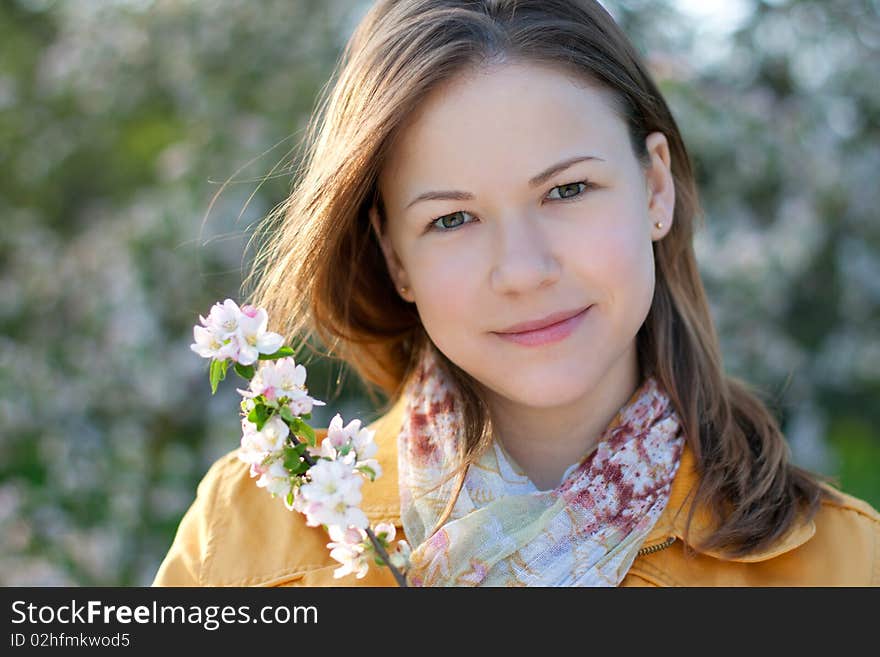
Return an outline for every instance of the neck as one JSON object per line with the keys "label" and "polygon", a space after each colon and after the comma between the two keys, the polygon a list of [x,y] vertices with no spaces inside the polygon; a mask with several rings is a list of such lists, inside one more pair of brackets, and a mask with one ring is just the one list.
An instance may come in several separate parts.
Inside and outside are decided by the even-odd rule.
{"label": "neck", "polygon": [[577,399],[565,405],[549,407],[534,407],[501,396],[489,391],[485,391],[496,438],[539,490],[547,490],[557,487],[568,467],[592,453],[598,444],[605,430],[621,408],[626,404],[641,382],[635,345],[613,364],[604,377]]}

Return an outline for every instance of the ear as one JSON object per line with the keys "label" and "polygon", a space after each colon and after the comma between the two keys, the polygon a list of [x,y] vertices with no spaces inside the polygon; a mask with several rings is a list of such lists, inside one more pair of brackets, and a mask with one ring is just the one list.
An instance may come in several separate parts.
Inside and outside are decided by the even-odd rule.
{"label": "ear", "polygon": [[[368,210],[370,222],[373,230],[381,249],[391,278],[399,295],[406,301],[411,302],[414,300],[408,278],[404,269],[394,249],[388,234],[382,232],[380,219],[377,207],[374,203]],[[407,287],[407,293],[402,293],[400,289],[403,286]]]}
{"label": "ear", "polygon": [[[650,229],[653,241],[661,239],[668,233],[672,226],[675,201],[675,188],[672,173],[671,157],[666,136],[661,132],[653,132],[646,137],[646,145],[650,158],[650,164],[645,173],[648,193],[648,213],[651,224]],[[662,223],[662,228],[655,227],[657,222]]]}

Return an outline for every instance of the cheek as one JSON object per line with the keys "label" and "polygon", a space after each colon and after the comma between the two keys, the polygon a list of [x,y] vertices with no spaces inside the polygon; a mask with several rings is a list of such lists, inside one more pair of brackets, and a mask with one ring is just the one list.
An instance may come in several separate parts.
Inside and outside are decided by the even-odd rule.
{"label": "cheek", "polygon": [[598,224],[594,216],[590,220],[591,226],[566,240],[567,261],[586,287],[587,300],[605,304],[607,309],[621,320],[644,318],[650,306],[654,288],[654,262],[650,236],[646,228],[648,219],[633,208],[623,205],[608,208],[600,216],[608,219]]}
{"label": "cheek", "polygon": [[417,293],[417,309],[426,332],[443,352],[446,344],[465,329],[475,324],[474,309],[479,286],[474,262],[470,261],[470,250],[462,249],[455,251],[448,248],[427,248],[411,253],[413,263],[408,269],[413,286]]}

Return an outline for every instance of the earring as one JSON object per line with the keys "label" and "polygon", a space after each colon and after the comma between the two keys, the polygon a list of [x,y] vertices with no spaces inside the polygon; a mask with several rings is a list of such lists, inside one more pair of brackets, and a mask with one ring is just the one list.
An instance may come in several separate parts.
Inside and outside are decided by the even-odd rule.
{"label": "earring", "polygon": [[662,229],[663,227],[663,223],[661,222],[655,222],[655,227],[658,229]]}
{"label": "earring", "polygon": [[407,293],[408,289],[409,288],[405,286],[401,286],[399,289],[402,294],[403,294]]}

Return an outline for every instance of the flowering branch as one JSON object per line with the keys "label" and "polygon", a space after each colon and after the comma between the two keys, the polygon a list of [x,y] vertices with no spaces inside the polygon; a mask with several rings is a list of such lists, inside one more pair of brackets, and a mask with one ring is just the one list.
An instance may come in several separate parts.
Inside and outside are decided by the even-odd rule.
{"label": "flowering branch", "polygon": [[211,360],[209,371],[212,395],[226,375],[230,361],[235,372],[250,383],[247,389],[236,389],[242,395],[241,410],[242,438],[238,458],[249,465],[251,477],[258,477],[256,485],[282,498],[286,507],[305,514],[307,526],[324,526],[330,536],[331,557],[343,564],[333,572],[336,579],[354,571],[358,579],[366,575],[371,557],[378,566],[389,566],[399,586],[407,586],[403,573],[409,565],[410,548],[405,540],[399,540],[390,555],[388,550],[395,535],[394,524],[380,523],[371,528],[367,517],[359,507],[362,497],[360,488],[366,478],[373,481],[381,475],[381,466],[374,457],[377,450],[372,431],[362,427],[359,419],[344,425],[338,412],[331,421],[326,436],[318,446],[315,431],[304,421],[311,418],[311,408],[325,404],[309,395],[305,385],[306,368],[294,361],[292,348],[283,345],[283,336],[267,331],[268,317],[264,309],[246,305],[240,308],[232,299],[214,304],[207,318],[200,316],[201,325],[194,325],[192,351]]}
{"label": "flowering branch", "polygon": [[[401,587],[406,587],[407,583],[403,575],[391,564],[391,560],[381,541],[375,534],[372,529],[368,527],[365,531],[378,555],[382,562],[388,564],[396,580]],[[315,465],[316,461],[306,453],[303,457],[306,462],[311,466]],[[291,441],[295,444],[300,444],[294,436]],[[394,531],[392,526],[392,532]]]}

